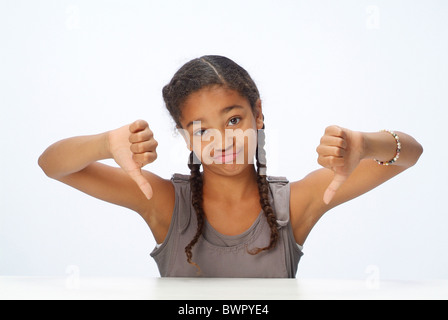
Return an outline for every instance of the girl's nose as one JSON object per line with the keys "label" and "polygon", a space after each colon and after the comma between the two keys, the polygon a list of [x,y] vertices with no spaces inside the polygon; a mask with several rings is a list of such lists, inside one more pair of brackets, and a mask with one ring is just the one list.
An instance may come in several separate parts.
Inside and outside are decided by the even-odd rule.
{"label": "girl's nose", "polygon": [[222,146],[221,144],[221,148],[218,148],[214,149],[218,152],[221,152],[222,154],[227,153],[232,151],[235,144],[235,138],[236,137],[227,135],[222,135],[223,139],[221,140]]}

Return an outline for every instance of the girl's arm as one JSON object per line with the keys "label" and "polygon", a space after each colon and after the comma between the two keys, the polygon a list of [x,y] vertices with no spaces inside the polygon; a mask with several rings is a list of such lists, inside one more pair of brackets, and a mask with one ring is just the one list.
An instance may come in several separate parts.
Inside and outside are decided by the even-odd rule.
{"label": "girl's arm", "polygon": [[317,149],[318,155],[318,163],[324,167],[311,173],[302,180],[291,184],[291,198],[290,202],[291,218],[297,242],[302,244],[315,224],[325,212],[338,205],[354,198],[374,188],[415,164],[418,160],[423,151],[422,147],[413,137],[401,132],[396,132],[401,144],[401,148],[398,160],[390,165],[380,165],[374,159],[385,162],[395,158],[397,147],[397,140],[388,132],[366,133],[353,131],[335,126],[330,126],[326,130]]}
{"label": "girl's arm", "polygon": [[[57,142],[46,149],[39,159],[39,164],[47,176],[60,181],[102,200],[132,209],[140,214],[148,224],[158,242],[162,242],[168,230],[174,205],[174,190],[170,181],[163,179],[152,173],[140,169],[145,165],[154,161],[157,156],[156,151],[157,143],[146,121],[139,120],[131,124],[115,130],[96,135],[73,137]],[[106,159],[114,159],[120,167],[113,167],[97,162]]]}

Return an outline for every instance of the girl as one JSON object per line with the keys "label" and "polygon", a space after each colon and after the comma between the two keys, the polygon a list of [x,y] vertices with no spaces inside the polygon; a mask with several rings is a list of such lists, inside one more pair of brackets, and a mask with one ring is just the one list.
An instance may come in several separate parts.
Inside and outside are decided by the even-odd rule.
{"label": "girl", "polygon": [[[75,137],[60,141],[50,146],[39,158],[39,164],[47,175],[95,197],[133,210],[140,214],[148,225],[158,245],[151,254],[163,276],[254,277],[295,277],[304,242],[314,225],[329,210],[372,189],[415,164],[422,153],[422,146],[409,135],[401,132],[384,131],[376,133],[358,132],[336,126],[327,127],[317,149],[319,163],[323,168],[311,173],[302,180],[289,183],[285,178],[266,176],[266,158],[264,150],[264,120],[259,92],[254,82],[246,71],[230,59],[220,56],[205,56],[185,63],[163,89],[163,95],[166,106],[191,151],[189,162],[190,175],[174,174],[169,181],[141,168],[157,159],[157,143],[147,122],[140,120],[111,131],[96,135]],[[108,166],[97,161],[113,158],[121,168]],[[227,133],[238,131],[244,133],[243,140]]]}

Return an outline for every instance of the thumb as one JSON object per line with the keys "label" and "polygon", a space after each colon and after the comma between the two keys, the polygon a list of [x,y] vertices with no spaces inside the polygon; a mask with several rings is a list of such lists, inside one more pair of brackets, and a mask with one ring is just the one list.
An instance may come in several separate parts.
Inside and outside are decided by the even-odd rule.
{"label": "thumb", "polygon": [[323,199],[324,203],[328,205],[333,198],[336,192],[340,187],[347,179],[347,176],[339,174],[335,174],[334,178],[333,179],[330,184],[325,191]]}
{"label": "thumb", "polygon": [[135,181],[140,189],[146,197],[148,200],[152,198],[153,194],[153,191],[151,186],[147,179],[142,175],[141,169],[133,169],[135,170],[128,171],[128,175]]}

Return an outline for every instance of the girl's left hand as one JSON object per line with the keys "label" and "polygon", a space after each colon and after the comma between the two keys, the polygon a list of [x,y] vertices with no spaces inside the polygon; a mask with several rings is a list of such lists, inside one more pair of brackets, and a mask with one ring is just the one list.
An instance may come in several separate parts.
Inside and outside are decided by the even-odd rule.
{"label": "girl's left hand", "polygon": [[332,200],[336,192],[340,187],[348,178],[363,158],[364,150],[364,139],[362,133],[335,126],[330,126],[326,128],[325,133],[321,139],[319,145],[316,149],[318,156],[318,163],[325,168],[331,169],[334,173],[334,177],[324,193],[323,201],[327,204]]}

